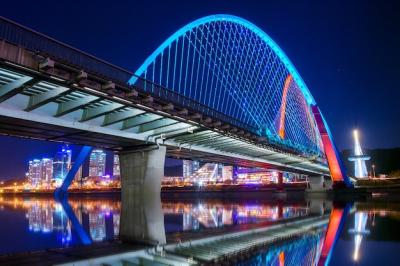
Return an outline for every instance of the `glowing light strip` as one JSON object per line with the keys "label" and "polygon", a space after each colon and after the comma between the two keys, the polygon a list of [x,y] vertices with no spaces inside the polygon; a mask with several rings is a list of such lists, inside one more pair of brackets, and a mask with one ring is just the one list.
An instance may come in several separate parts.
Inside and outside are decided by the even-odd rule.
{"label": "glowing light strip", "polygon": [[235,16],[224,14],[218,14],[201,18],[190,23],[178,30],[159,46],[145,61],[139,68],[135,73],[135,75],[127,82],[132,86],[136,81],[138,76],[140,76],[144,73],[147,68],[170,44],[174,42],[182,36],[189,32],[194,28],[200,25],[212,22],[219,21],[224,21],[236,23],[245,27],[249,29],[256,34],[270,47],[283,63],[288,70],[291,74],[303,93],[308,104],[315,104],[315,101],[312,96],[306,85],[289,59],[279,46],[262,30],[258,27],[252,23],[242,18]]}
{"label": "glowing light strip", "polygon": [[285,136],[285,119],[287,100],[287,94],[292,80],[292,76],[289,74],[286,79],[285,82],[283,90],[281,105],[280,110],[279,129],[278,134],[282,140]]}

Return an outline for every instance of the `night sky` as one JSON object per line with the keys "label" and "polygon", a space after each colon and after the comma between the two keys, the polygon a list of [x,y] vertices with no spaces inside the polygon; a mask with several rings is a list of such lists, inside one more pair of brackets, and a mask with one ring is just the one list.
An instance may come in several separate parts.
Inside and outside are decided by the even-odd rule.
{"label": "night sky", "polygon": [[[0,14],[17,22],[134,72],[152,51],[180,27],[200,17],[212,14],[225,13],[242,17],[256,24],[274,39],[285,52],[294,64],[322,110],[329,124],[340,149],[352,147],[351,130],[357,126],[361,131],[361,140],[364,147],[373,148],[387,148],[400,146],[399,132],[400,98],[399,78],[400,74],[400,4],[389,1],[320,1],[141,1],[103,1],[60,1],[7,1],[1,5]],[[10,177],[24,173],[26,162],[34,157],[49,156],[55,153],[57,145],[41,142],[4,137],[0,137],[0,162],[1,171],[0,178]],[[14,151],[8,154],[2,151]]]}

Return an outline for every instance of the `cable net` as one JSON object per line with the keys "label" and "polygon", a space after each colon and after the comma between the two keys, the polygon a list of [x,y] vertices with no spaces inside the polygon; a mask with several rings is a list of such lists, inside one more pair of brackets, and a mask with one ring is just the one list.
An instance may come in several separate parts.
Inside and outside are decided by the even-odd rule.
{"label": "cable net", "polygon": [[[224,19],[219,20],[213,19],[191,27],[185,27],[175,34],[175,38],[168,41],[152,55],[136,74],[141,78],[151,82],[144,85],[144,90],[150,93],[155,93],[155,87],[152,83],[160,85],[228,116],[238,120],[260,136],[266,136],[270,142],[291,148],[308,155],[321,155],[320,137],[307,100],[297,81],[293,78],[288,66],[287,62],[283,62],[281,55],[253,29],[244,24]],[[131,84],[135,84],[138,79],[131,79]]]}

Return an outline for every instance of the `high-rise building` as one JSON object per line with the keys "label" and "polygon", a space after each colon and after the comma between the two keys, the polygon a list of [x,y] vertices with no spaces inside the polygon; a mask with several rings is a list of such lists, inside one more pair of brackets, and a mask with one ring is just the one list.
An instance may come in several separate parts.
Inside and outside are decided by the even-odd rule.
{"label": "high-rise building", "polygon": [[74,178],[74,180],[79,181],[81,181],[82,177],[82,166],[80,166]]}
{"label": "high-rise building", "polygon": [[115,154],[114,153],[113,168],[113,177],[115,178],[119,178],[120,176],[120,170],[119,155]]}
{"label": "high-rise building", "polygon": [[187,160],[183,160],[183,177],[185,178],[189,178],[195,173],[199,170],[200,163],[197,161]]}
{"label": "high-rise building", "polygon": [[41,181],[41,160],[37,159],[33,159],[35,160],[29,161],[29,165],[28,176],[30,182],[33,187],[38,187]]}
{"label": "high-rise building", "polygon": [[92,177],[100,177],[105,175],[106,159],[106,154],[103,150],[99,149],[96,149],[91,152],[90,156],[89,167],[89,176]]}
{"label": "high-rise building", "polygon": [[222,175],[222,180],[224,181],[228,180],[232,180],[233,178],[233,166],[223,166]]}
{"label": "high-rise building", "polygon": [[71,167],[71,158],[72,152],[68,145],[63,145],[60,151],[56,153],[56,155],[53,162],[53,178],[55,181],[57,187],[59,187],[62,183]]}
{"label": "high-rise building", "polygon": [[45,158],[44,157],[41,161],[41,177],[40,177],[42,182],[48,185],[51,183],[53,176],[53,159]]}

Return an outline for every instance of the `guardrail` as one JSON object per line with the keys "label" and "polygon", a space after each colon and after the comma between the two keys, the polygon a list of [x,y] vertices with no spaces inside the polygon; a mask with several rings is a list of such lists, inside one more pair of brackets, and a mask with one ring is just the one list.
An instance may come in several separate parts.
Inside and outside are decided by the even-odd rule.
{"label": "guardrail", "polygon": [[[92,74],[115,82],[130,87],[127,82],[134,74],[129,71],[114,65],[66,44],[40,33],[19,24],[0,16],[0,39],[32,51],[43,56],[51,58],[61,63],[64,63],[86,71]],[[138,76],[138,81],[133,87],[139,91],[153,96],[180,106],[187,109],[246,130],[251,132],[257,134],[257,128],[251,125],[229,116],[187,97],[177,93],[172,90],[153,83]],[[148,86],[152,86],[152,91],[146,90]]]}

